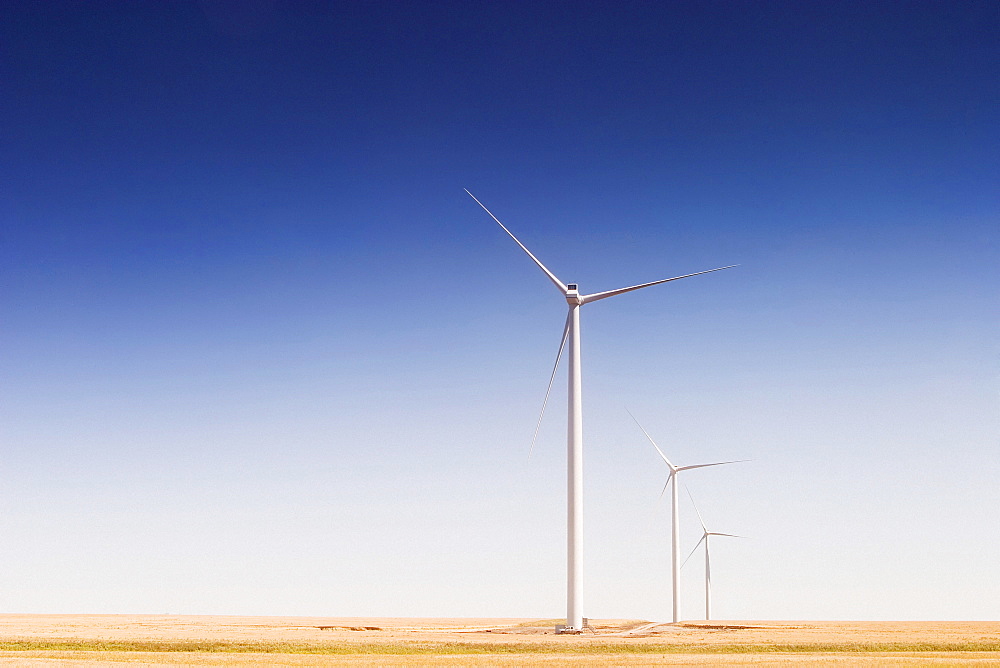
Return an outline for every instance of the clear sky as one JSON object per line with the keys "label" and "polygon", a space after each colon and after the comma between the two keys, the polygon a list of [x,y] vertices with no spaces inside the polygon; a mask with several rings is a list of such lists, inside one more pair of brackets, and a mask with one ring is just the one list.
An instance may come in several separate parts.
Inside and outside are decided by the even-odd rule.
{"label": "clear sky", "polygon": [[[1000,6],[995,2],[236,2],[4,2],[0,11],[0,612],[44,612],[559,617],[565,613],[565,379],[561,372],[532,459],[527,452],[565,316],[565,304],[544,276],[461,189],[470,189],[560,278],[594,292],[729,264],[741,266],[592,304],[583,309],[586,616],[669,618],[668,505],[658,497],[667,470],[625,412],[629,408],[678,464],[745,458],[749,463],[689,472],[687,482],[712,530],[747,536],[713,544],[717,618],[1000,619],[1000,468],[997,347],[1000,210]],[[684,567],[683,617],[702,611],[700,557]],[[687,501],[682,510],[685,553],[701,533]]]}

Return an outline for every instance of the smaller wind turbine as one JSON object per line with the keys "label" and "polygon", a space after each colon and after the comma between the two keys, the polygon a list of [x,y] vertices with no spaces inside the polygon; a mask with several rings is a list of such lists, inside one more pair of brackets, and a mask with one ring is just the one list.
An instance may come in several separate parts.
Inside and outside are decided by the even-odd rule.
{"label": "smaller wind turbine", "polygon": [[680,566],[679,509],[677,479],[678,474],[682,471],[699,468],[747,461],[749,460],[738,460],[677,467],[665,455],[648,433],[631,413],[625,409],[643,432],[670,470],[667,480],[661,493],[661,497],[673,481],[671,503],[672,525],[671,551],[672,555],[672,620],[674,624],[679,621],[680,595]]}
{"label": "smaller wind turbine", "polygon": [[742,537],[737,535],[717,532],[710,532],[707,528],[701,515],[687,486],[684,486],[686,490],[698,517],[700,523],[703,530],[703,535],[691,552],[685,559],[682,567],[694,554],[700,545],[704,542],[705,548],[705,620],[711,620],[711,575],[709,541],[709,536]]}

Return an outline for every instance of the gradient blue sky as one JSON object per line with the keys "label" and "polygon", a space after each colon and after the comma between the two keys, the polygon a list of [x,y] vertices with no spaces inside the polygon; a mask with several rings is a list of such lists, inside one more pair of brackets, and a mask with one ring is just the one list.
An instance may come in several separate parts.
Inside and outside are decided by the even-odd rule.
{"label": "gradient blue sky", "polygon": [[[0,436],[0,612],[51,612],[560,617],[565,611],[565,383],[561,374],[531,462],[526,453],[564,319],[564,303],[541,273],[461,189],[470,189],[562,279],[594,292],[727,264],[741,267],[604,301],[583,310],[586,459],[586,616],[668,618],[668,507],[658,496],[666,471],[624,410],[628,407],[678,463],[751,458],[750,463],[692,472],[687,481],[712,529],[748,537],[714,544],[715,613],[718,618],[1000,619],[1000,458],[998,454],[998,231],[1000,227],[1000,10],[995,2],[242,3],[205,2],[7,2],[0,6],[0,307],[2,421]],[[685,566],[683,617],[700,615],[701,561]],[[697,541],[696,519],[685,505],[684,545]]]}

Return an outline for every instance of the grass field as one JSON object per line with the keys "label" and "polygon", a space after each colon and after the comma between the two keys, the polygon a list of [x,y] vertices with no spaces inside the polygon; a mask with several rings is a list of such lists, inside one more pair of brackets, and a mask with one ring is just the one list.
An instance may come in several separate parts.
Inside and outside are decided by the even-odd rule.
{"label": "grass field", "polygon": [[773,666],[795,664],[828,665],[1000,665],[1000,622],[696,622],[657,625],[638,620],[596,620],[593,632],[576,636],[554,635],[553,620],[496,619],[424,619],[176,616],[153,615],[0,615],[0,664],[18,666],[177,665],[288,666],[342,665],[373,666],[528,666],[547,665],[624,666],[669,665],[740,665]]}

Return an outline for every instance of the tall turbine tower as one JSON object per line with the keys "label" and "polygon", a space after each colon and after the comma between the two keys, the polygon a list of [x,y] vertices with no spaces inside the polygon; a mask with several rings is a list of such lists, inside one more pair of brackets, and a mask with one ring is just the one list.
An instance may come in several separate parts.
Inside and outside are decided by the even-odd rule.
{"label": "tall turbine tower", "polygon": [[581,362],[579,309],[582,305],[635,290],[667,282],[729,268],[733,265],[613,290],[585,295],[579,294],[577,284],[564,284],[529,251],[476,197],[466,191],[518,245],[545,274],[555,286],[566,301],[569,309],[559,352],[569,339],[567,461],[568,467],[567,485],[568,489],[567,582],[567,616],[564,632],[576,633],[583,631],[582,598],[583,572],[582,549],[583,510],[582,499],[583,458]]}
{"label": "tall turbine tower", "polygon": [[694,501],[689,489],[685,486],[697,515],[703,531],[702,537],[694,547],[689,555],[685,558],[684,563],[688,561],[702,543],[704,541],[705,549],[705,620],[711,620],[711,573],[709,543],[709,536],[741,537],[736,535],[709,531]]}
{"label": "tall turbine tower", "polygon": [[671,530],[672,598],[672,622],[677,623],[680,619],[680,570],[682,564],[680,560],[679,516],[678,488],[677,475],[682,471],[711,466],[742,462],[748,460],[738,460],[705,464],[683,466],[679,467],[674,465],[666,456],[634,416],[629,411],[629,414],[643,432],[670,470],[661,495],[671,486]]}

